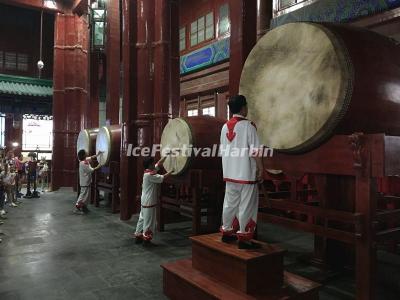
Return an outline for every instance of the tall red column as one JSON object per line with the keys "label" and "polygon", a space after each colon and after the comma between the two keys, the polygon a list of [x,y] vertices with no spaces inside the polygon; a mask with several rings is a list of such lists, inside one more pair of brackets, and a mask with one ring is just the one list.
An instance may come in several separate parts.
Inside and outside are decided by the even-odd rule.
{"label": "tall red column", "polygon": [[230,58],[229,81],[229,91],[230,95],[236,95],[239,91],[240,78],[243,66],[248,55],[256,43],[257,37],[257,0],[229,0],[231,24],[230,51]]}
{"label": "tall red column", "polygon": [[121,156],[121,218],[126,220],[130,218],[132,213],[137,212],[140,204],[141,181],[143,176],[142,159],[135,157],[126,157],[129,144],[140,147],[151,146],[155,143],[159,143],[162,130],[167,121],[169,116],[177,116],[179,112],[179,14],[178,1],[164,0],[129,0],[123,2],[123,92],[123,142]]}
{"label": "tall red column", "polygon": [[120,1],[107,1],[107,36],[106,45],[107,67],[107,80],[106,84],[107,88],[106,101],[106,119],[112,124],[119,124],[120,89],[121,48],[120,45],[121,41],[120,36],[121,32],[120,25]]}
{"label": "tall red column", "polygon": [[127,156],[128,144],[136,145],[137,135],[135,121],[137,114],[137,103],[136,99],[137,85],[136,71],[137,67],[136,60],[136,45],[135,47],[136,38],[137,0],[127,0],[122,2],[122,22],[123,20],[122,33],[123,90],[122,121],[123,123],[120,168],[120,187],[121,191],[120,202],[120,218],[123,220],[129,220],[134,211],[136,196],[138,188],[136,184],[137,180],[137,160],[132,157]]}
{"label": "tall red column", "polygon": [[272,17],[272,1],[268,0],[257,0],[257,40],[261,38],[263,35],[267,33],[268,29],[270,28],[270,24]]}
{"label": "tall red column", "polygon": [[89,81],[89,88],[88,86],[89,93],[88,100],[88,104],[86,108],[86,113],[87,119],[85,123],[85,128],[97,128],[99,125],[99,65],[100,61],[99,54],[100,53],[94,52],[89,55],[89,71],[88,75]]}
{"label": "tall red column", "polygon": [[85,19],[79,17],[74,15],[64,14],[57,14],[55,21],[55,33],[53,85],[54,85],[53,106],[53,148],[52,171],[52,186],[54,190],[60,187],[75,187],[77,178],[76,161],[76,140],[80,130],[84,127],[86,118],[85,113],[88,98],[86,85],[87,81],[88,41],[88,25]]}
{"label": "tall red column", "polygon": [[154,81],[154,135],[153,140],[154,144],[160,143],[162,131],[168,121],[169,116],[177,117],[179,114],[179,92],[180,88],[179,73],[179,6],[178,1],[164,0],[155,0],[155,24],[154,61],[155,68]]}

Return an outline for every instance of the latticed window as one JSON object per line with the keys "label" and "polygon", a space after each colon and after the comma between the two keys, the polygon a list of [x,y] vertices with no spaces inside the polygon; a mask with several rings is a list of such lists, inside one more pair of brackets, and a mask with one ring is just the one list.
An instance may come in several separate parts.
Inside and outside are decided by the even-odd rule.
{"label": "latticed window", "polygon": [[202,108],[202,115],[207,115],[216,117],[215,116],[215,107],[213,106],[208,107]]}
{"label": "latticed window", "polygon": [[290,7],[303,2],[310,1],[308,0],[275,0],[276,3],[277,1],[277,5],[275,6],[278,10],[282,10]]}
{"label": "latticed window", "polygon": [[211,12],[206,15],[199,18],[195,21],[191,23],[190,29],[190,46],[195,46],[207,40],[213,39],[214,37],[214,16],[213,12]]}
{"label": "latticed window", "polygon": [[0,51],[0,70],[4,69],[4,52],[2,51]]}
{"label": "latticed window", "polygon": [[219,20],[218,35],[220,36],[225,35],[225,34],[230,32],[230,28],[229,9],[229,5],[227,4],[225,4],[221,6],[219,10]]}
{"label": "latticed window", "polygon": [[180,44],[179,43],[180,47],[179,46],[181,52],[182,51],[186,49],[186,29],[185,27],[181,27],[179,32]]}
{"label": "latticed window", "polygon": [[17,69],[17,54],[14,52],[5,52],[5,62],[4,60],[5,69],[8,70],[12,71]]}
{"label": "latticed window", "polygon": [[27,54],[21,54],[19,53],[17,57],[17,70],[20,71],[28,71],[29,63],[29,59]]}

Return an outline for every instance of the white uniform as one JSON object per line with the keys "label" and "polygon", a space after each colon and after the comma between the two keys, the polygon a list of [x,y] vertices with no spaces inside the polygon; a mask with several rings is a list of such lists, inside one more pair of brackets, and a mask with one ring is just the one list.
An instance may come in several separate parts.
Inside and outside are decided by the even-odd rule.
{"label": "white uniform", "polygon": [[141,209],[136,229],[135,236],[137,237],[141,237],[145,240],[152,240],[156,225],[156,211],[158,199],[159,184],[163,182],[165,176],[157,174],[158,167],[156,165],[156,170],[145,170],[143,177],[142,189],[141,200]]}
{"label": "white uniform", "polygon": [[256,155],[260,148],[261,148],[255,125],[250,121],[239,115],[235,115],[222,128],[220,140],[221,144],[220,148],[221,152],[222,160],[224,181],[226,182],[226,189],[223,210],[223,217],[221,231],[224,235],[232,235],[237,234],[239,240],[245,241],[252,239],[256,225],[258,208],[258,189],[256,176],[257,170],[256,160],[251,155]]}
{"label": "white uniform", "polygon": [[79,162],[79,173],[80,189],[80,193],[75,206],[79,208],[83,206],[86,206],[89,200],[90,192],[90,188],[92,176],[92,174],[94,170],[95,169],[90,166],[90,159],[87,159]]}

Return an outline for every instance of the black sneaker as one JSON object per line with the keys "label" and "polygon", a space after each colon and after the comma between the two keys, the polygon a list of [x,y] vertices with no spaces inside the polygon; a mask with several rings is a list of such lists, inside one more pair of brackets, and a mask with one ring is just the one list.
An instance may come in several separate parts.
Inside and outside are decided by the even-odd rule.
{"label": "black sneaker", "polygon": [[238,246],[239,249],[249,249],[247,250],[261,249],[262,247],[262,245],[258,243],[253,242],[249,242],[239,241]]}
{"label": "black sneaker", "polygon": [[229,243],[237,241],[238,239],[236,235],[223,235],[221,239],[221,241],[225,243]]}

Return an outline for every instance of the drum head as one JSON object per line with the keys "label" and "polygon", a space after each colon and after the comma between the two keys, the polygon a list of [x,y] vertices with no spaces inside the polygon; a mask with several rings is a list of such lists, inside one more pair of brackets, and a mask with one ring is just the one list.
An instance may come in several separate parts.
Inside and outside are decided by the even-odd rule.
{"label": "drum head", "polygon": [[86,155],[90,155],[90,137],[88,132],[85,128],[84,130],[81,130],[78,136],[77,143],[77,154],[78,154],[80,150],[85,150],[86,154]]}
{"label": "drum head", "polygon": [[351,63],[346,49],[341,40],[321,25],[310,23],[290,23],[276,28],[268,33],[259,41],[250,54],[246,62],[242,73],[240,85],[240,93],[246,96],[248,103],[249,118],[257,124],[259,135],[262,143],[267,146],[285,152],[297,153],[307,151],[317,146],[331,135],[333,131],[346,112],[351,98],[353,74]]}
{"label": "drum head", "polygon": [[[173,170],[173,175],[177,175],[181,174],[185,171],[189,164],[190,160],[190,150],[193,143],[193,139],[191,129],[189,125],[185,120],[180,118],[175,118],[177,119],[170,120],[164,129],[162,135],[161,140],[162,156],[168,156],[164,163],[164,167],[168,172]],[[171,153],[170,156],[166,154]]]}
{"label": "drum head", "polygon": [[109,162],[111,153],[111,135],[109,130],[107,127],[103,127],[99,129],[99,130],[96,141],[96,153],[97,155],[100,151],[101,152],[103,153],[99,155],[97,159],[100,165],[105,165]]}

